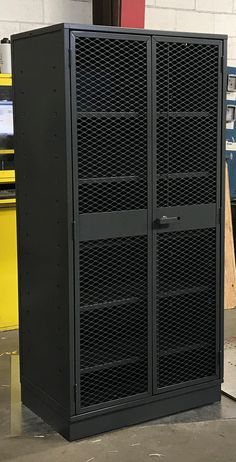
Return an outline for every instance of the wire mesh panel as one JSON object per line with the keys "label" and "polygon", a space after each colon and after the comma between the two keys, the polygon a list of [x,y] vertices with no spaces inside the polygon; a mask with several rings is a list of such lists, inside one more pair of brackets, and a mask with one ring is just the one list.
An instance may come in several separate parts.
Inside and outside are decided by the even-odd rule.
{"label": "wire mesh panel", "polygon": [[[110,214],[110,223],[115,213],[147,209],[148,205],[147,187],[148,141],[148,64],[147,37],[137,38],[88,33],[75,35],[76,115],[76,131],[78,187],[77,213],[86,218],[90,214]],[[106,402],[148,392],[148,304],[147,300],[148,246],[147,236],[130,236],[127,229],[127,237],[100,239],[80,242],[79,247],[80,348],[80,379],[79,390],[81,407],[101,405]]]}
{"label": "wire mesh panel", "polygon": [[[218,132],[218,100],[220,57],[218,42],[207,43],[202,41],[186,40],[169,40],[168,38],[155,40],[155,105],[156,109],[155,118],[156,194],[155,208],[204,205],[216,203],[217,197]],[[156,265],[157,263],[156,280],[157,297],[156,304],[156,343],[157,349],[156,380],[157,388],[179,385],[190,381],[216,376],[216,257],[217,247],[215,222],[212,228],[200,229],[191,229],[191,212],[189,212],[189,229],[185,222],[185,231],[168,230],[164,233],[157,233]],[[198,207],[199,219],[199,227],[203,227],[201,213]],[[170,209],[169,215],[173,216],[175,209]],[[179,217],[181,221],[181,212],[179,208]]]}
{"label": "wire mesh panel", "polygon": [[147,237],[131,237],[124,238],[83,242],[80,245],[80,295],[81,299],[80,316],[80,330],[81,405],[86,406],[146,392],[148,385],[147,354],[148,336],[147,299]]}
{"label": "wire mesh panel", "polygon": [[212,375],[216,373],[216,269],[216,234],[215,229],[205,229],[161,234],[158,237],[157,306],[157,314],[158,384],[159,388]]}
{"label": "wire mesh panel", "polygon": [[147,40],[127,40],[99,37],[77,37],[75,45],[76,60],[77,128],[79,195],[79,213],[102,212],[147,208]]}
{"label": "wire mesh panel", "polygon": [[210,203],[216,201],[216,180],[218,127],[218,85],[219,63],[219,46],[204,43],[180,42],[156,42],[156,115],[157,121],[156,125],[157,167],[157,207]]}

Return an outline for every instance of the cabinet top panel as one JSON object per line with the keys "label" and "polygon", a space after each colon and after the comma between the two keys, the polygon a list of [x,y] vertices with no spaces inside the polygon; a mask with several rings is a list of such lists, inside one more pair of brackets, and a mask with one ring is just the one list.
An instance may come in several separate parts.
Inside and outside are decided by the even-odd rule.
{"label": "cabinet top panel", "polygon": [[12,42],[19,39],[48,33],[53,32],[60,30],[67,29],[77,31],[105,32],[110,33],[120,33],[125,34],[129,33],[144,35],[142,34],[149,35],[167,36],[176,37],[187,37],[209,39],[227,40],[227,35],[218,34],[196,33],[185,32],[167,31],[163,31],[143,29],[126,28],[109,26],[86,25],[82,24],[59,23],[54,25],[16,34],[11,36]]}

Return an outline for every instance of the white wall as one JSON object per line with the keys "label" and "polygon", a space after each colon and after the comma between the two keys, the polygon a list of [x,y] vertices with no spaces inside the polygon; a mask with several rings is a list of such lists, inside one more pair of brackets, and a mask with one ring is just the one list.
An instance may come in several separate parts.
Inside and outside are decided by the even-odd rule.
{"label": "white wall", "polygon": [[[228,64],[236,67],[236,0],[146,0],[145,23],[145,27],[154,29],[214,33],[221,33],[229,35],[228,51]],[[0,38],[22,31],[44,26],[55,23],[64,22],[83,23],[87,24],[92,23],[92,0],[0,0]]]}
{"label": "white wall", "polygon": [[0,0],[0,38],[5,37],[9,37],[11,34],[40,27],[54,23],[67,22],[88,24],[92,23],[92,0]]}
{"label": "white wall", "polygon": [[202,32],[211,33],[220,33],[229,35],[228,48],[228,65],[236,66],[236,0],[146,0],[145,21],[145,28],[174,31]]}

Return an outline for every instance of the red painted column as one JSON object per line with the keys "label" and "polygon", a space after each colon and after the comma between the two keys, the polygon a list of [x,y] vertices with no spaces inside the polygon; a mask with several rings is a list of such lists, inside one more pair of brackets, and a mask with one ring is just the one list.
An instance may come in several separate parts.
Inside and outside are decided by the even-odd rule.
{"label": "red painted column", "polygon": [[145,0],[121,0],[120,25],[122,27],[140,28],[144,28],[145,14]]}

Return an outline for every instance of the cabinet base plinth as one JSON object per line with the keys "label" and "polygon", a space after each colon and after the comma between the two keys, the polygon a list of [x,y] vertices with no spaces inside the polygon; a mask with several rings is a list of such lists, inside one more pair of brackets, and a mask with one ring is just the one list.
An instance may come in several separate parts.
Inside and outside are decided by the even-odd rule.
{"label": "cabinet base plinth", "polygon": [[157,396],[156,400],[143,403],[136,403],[129,407],[109,408],[96,411],[96,412],[66,418],[57,412],[43,400],[36,395],[35,391],[31,387],[22,385],[22,402],[69,441],[75,440],[101,433],[144,422],[150,420],[213,403],[221,399],[221,389],[220,384],[214,385],[209,386],[196,390],[183,390],[176,396],[171,396],[165,397],[164,394]]}

